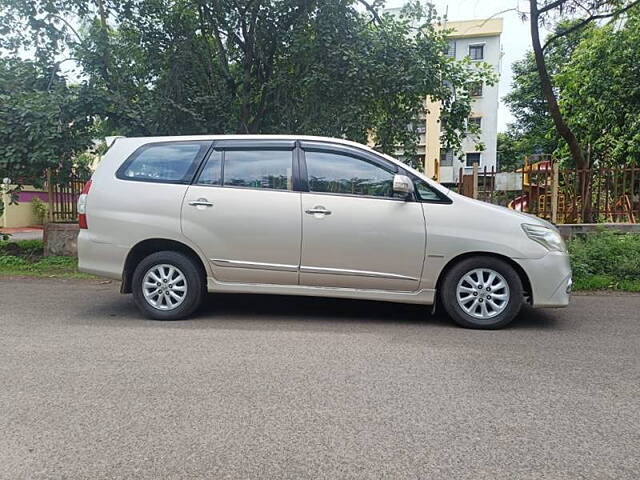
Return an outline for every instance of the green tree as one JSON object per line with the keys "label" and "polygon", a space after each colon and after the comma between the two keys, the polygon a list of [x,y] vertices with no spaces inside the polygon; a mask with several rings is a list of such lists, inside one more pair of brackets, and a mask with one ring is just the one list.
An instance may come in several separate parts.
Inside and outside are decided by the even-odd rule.
{"label": "green tree", "polygon": [[72,168],[74,156],[79,152],[84,151],[90,143],[92,120],[86,109],[87,104],[82,88],[68,85],[62,77],[33,62],[16,59],[0,58],[0,178],[10,177],[15,185],[25,182],[42,184],[44,169],[51,167],[68,171]]}
{"label": "green tree", "polygon": [[[512,89],[503,99],[515,118],[515,122],[508,127],[508,135],[512,146],[520,157],[537,153],[549,154],[558,153],[561,147],[566,150],[564,141],[557,131],[547,106],[547,102],[542,87],[533,52],[528,52],[523,58],[512,65],[513,77]],[[556,41],[550,44],[545,51],[545,62],[549,73],[554,81],[556,76],[568,62],[581,39],[595,27],[589,26],[582,30],[573,32],[563,37],[559,37]],[[556,32],[564,31],[572,26],[575,22],[562,22],[556,27]],[[507,138],[503,136],[502,141],[507,142]]]}
{"label": "green tree", "polygon": [[[545,50],[545,61],[559,100],[559,109],[586,153],[586,160],[596,165],[640,164],[639,136],[640,96],[638,88],[639,71],[635,57],[640,45],[640,9],[630,9],[624,21],[616,25],[597,26],[592,24],[559,37],[554,33],[550,38],[557,38]],[[509,142],[504,138],[505,144],[517,149],[520,156],[535,153],[552,153],[571,164],[575,164],[567,145],[557,132],[549,114],[532,53],[528,53],[525,58],[514,64],[514,81],[512,90],[504,99],[517,121],[508,130]],[[558,32],[570,30],[575,21],[559,25]]]}
{"label": "green tree", "polygon": [[504,172],[507,171],[513,171],[522,166],[524,162],[524,158],[526,154],[521,151],[521,147],[518,138],[508,131],[509,132],[499,132],[497,135],[497,161],[498,171]]}
{"label": "green tree", "polygon": [[[565,140],[574,163],[578,168],[583,169],[588,167],[588,158],[584,156],[583,148],[570,125],[561,111],[550,72],[545,57],[545,49],[559,39],[583,29],[596,21],[619,18],[633,8],[640,4],[640,0],[529,0],[529,20],[533,52],[542,91],[547,104],[548,110],[558,134]],[[543,45],[540,36],[540,26],[553,24],[557,18],[565,19],[567,15],[576,16],[576,20],[570,27],[561,29],[549,37]]]}
{"label": "green tree", "polygon": [[565,66],[556,76],[556,82],[562,92],[560,104],[581,143],[585,147],[592,162],[601,166],[618,165],[640,165],[640,68],[637,61],[637,53],[640,49],[640,10],[630,11],[628,19],[620,26],[607,25],[593,30],[582,40]]}
{"label": "green tree", "polygon": [[73,56],[82,69],[83,85],[92,97],[93,114],[102,133],[134,135],[205,133],[308,133],[345,137],[363,142],[370,138],[380,150],[391,153],[400,145],[410,157],[419,136],[406,127],[423,113],[425,96],[441,102],[447,120],[444,135],[445,148],[458,148],[470,110],[469,83],[496,81],[488,66],[455,61],[445,56],[446,32],[439,27],[435,11],[415,3],[407,7],[402,18],[382,14],[380,3],[369,4],[361,0],[177,0],[82,1],[38,0],[0,0],[5,48],[31,48],[38,58]]}

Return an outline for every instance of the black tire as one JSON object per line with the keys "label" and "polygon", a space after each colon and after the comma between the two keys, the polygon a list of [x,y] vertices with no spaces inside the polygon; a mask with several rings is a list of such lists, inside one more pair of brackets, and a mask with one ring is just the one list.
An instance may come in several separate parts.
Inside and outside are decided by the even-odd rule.
{"label": "black tire", "polygon": [[[459,325],[466,328],[485,329],[497,329],[506,326],[518,315],[523,303],[523,289],[521,279],[513,267],[503,260],[488,256],[477,256],[464,259],[447,271],[441,286],[440,298],[446,311],[453,320]],[[475,269],[489,269],[500,274],[508,285],[509,296],[506,304],[500,312],[491,318],[476,318],[461,307],[457,298],[457,287],[462,278]],[[477,293],[473,292],[474,297],[481,301]],[[485,288],[485,292],[479,292],[489,295]]]}
{"label": "black tire", "polygon": [[[157,320],[177,320],[187,318],[201,305],[205,292],[205,276],[194,260],[182,253],[174,251],[159,251],[146,257],[137,265],[132,278],[132,291],[135,304],[144,316]],[[144,277],[150,269],[159,265],[170,265],[180,270],[185,277],[186,289],[182,303],[170,310],[162,310],[154,307],[145,299],[143,288]]]}

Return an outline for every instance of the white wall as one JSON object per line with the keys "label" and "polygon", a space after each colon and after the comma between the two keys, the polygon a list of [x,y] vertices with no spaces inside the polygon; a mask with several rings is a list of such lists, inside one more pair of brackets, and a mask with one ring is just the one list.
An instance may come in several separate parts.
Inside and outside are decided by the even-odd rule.
{"label": "white wall", "polygon": [[[489,169],[496,166],[496,149],[498,119],[497,118],[499,99],[499,84],[492,86],[483,85],[483,96],[475,99],[472,104],[472,116],[482,116],[481,134],[478,140],[485,144],[485,149],[481,154],[480,168],[485,166]],[[464,38],[455,38],[456,46],[456,58],[461,59],[469,54],[469,45],[484,44],[484,61],[492,65],[499,76],[501,61],[501,48],[499,35],[490,37]],[[470,138],[465,138],[462,143],[463,152],[474,152],[477,142]],[[455,172],[465,163],[456,159],[453,164]]]}

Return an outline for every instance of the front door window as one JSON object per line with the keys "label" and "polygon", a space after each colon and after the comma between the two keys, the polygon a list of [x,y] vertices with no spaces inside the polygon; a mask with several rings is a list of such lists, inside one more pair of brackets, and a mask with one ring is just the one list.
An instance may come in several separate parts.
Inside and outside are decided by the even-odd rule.
{"label": "front door window", "polygon": [[310,151],[305,154],[309,183],[309,190],[313,192],[355,195],[393,198],[393,173],[365,160],[338,153],[314,151]]}

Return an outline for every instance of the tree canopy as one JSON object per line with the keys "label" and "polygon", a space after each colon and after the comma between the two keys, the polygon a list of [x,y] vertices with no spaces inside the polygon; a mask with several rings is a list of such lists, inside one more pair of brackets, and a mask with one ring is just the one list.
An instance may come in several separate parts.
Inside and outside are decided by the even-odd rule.
{"label": "tree canopy", "polygon": [[[571,29],[581,21],[561,22],[550,35],[545,52],[545,61],[557,95],[560,111],[581,145],[590,164],[601,165],[640,165],[639,133],[640,110],[639,67],[634,55],[640,48],[640,7],[629,10],[623,19],[603,25],[592,24],[581,29]],[[516,120],[499,140],[503,150],[521,159],[524,155],[536,153],[553,153],[571,165],[575,164],[567,145],[558,132],[549,113],[533,55],[529,53],[513,65],[514,79],[513,90],[504,98]],[[557,32],[568,32],[568,34],[558,37]]]}
{"label": "tree canopy", "polygon": [[579,43],[569,61],[557,75],[557,82],[562,92],[561,106],[571,120],[574,131],[587,150],[592,162],[598,162],[602,165],[640,165],[640,67],[637,60],[637,55],[640,48],[640,9],[636,9],[621,26],[607,25],[593,30]]}
{"label": "tree canopy", "polygon": [[[533,56],[540,83],[541,92],[545,100],[548,111],[557,133],[565,142],[572,161],[579,169],[585,169],[590,165],[591,157],[584,153],[585,147],[577,137],[572,125],[564,112],[568,107],[562,108],[560,104],[562,97],[557,94],[561,88],[554,80],[553,72],[550,71],[545,53],[550,47],[571,35],[584,32],[586,28],[604,22],[613,23],[625,22],[629,15],[636,13],[640,4],[640,0],[529,0],[529,10],[528,14],[531,35]],[[555,31],[542,43],[540,36],[540,25],[548,26],[555,25]],[[573,18],[573,22],[566,24],[565,18]]]}
{"label": "tree canopy", "polygon": [[[83,103],[84,122],[59,118],[66,125],[73,125],[73,138],[80,138],[74,127],[90,122],[94,136],[238,133],[300,133],[344,137],[361,142],[372,141],[379,150],[392,154],[399,146],[410,156],[415,150],[419,134],[408,127],[424,112],[426,96],[440,102],[447,120],[443,138],[446,148],[457,148],[472,106],[467,88],[476,82],[495,82],[490,66],[451,59],[446,56],[446,34],[433,7],[422,8],[418,2],[406,6],[401,17],[383,13],[380,2],[367,3],[363,0],[51,0],[0,0],[0,47],[17,54],[28,50],[41,72],[53,72]],[[62,99],[53,97],[33,109],[38,112],[80,111],[62,105]],[[76,75],[65,78],[58,72],[71,63],[80,68]]]}
{"label": "tree canopy", "polygon": [[92,122],[87,110],[87,101],[83,87],[69,86],[63,78],[53,72],[45,71],[33,62],[16,59],[0,59],[0,177],[10,176],[16,182],[26,181],[37,184],[42,182],[44,169],[51,166],[70,169],[73,164],[73,157],[86,149],[91,140]]}

